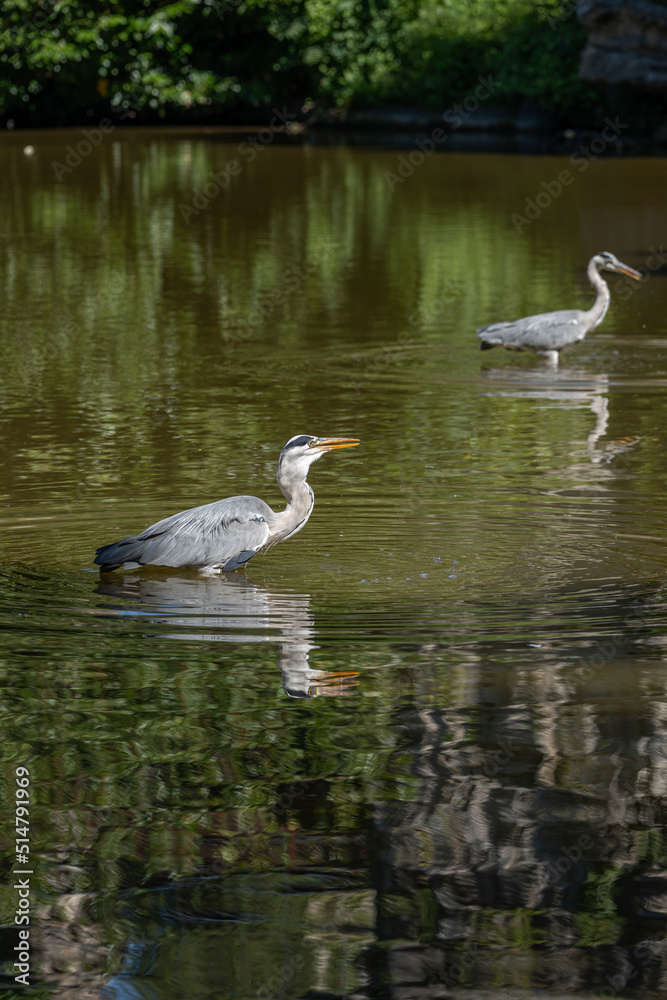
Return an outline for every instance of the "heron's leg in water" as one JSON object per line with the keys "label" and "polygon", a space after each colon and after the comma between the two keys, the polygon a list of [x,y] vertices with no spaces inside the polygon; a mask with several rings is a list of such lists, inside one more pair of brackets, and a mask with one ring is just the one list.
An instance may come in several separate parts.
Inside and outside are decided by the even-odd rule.
{"label": "heron's leg in water", "polygon": [[538,352],[549,364],[554,366],[558,366],[559,358],[559,352],[554,350],[549,350],[547,351],[542,351]]}
{"label": "heron's leg in water", "polygon": [[596,422],[594,428],[587,437],[587,448],[591,453],[595,453],[596,445],[599,438],[606,433],[609,420],[608,400],[605,396],[597,395],[590,404],[590,408],[596,417]]}

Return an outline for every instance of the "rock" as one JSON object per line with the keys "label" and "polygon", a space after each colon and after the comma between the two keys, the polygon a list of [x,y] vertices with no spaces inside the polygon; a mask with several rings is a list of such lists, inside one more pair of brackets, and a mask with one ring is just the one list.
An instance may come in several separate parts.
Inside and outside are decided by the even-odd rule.
{"label": "rock", "polygon": [[585,82],[609,86],[630,85],[651,90],[667,90],[667,8],[645,0],[580,0],[577,4],[577,16],[588,32],[588,43],[582,55],[580,76]]}
{"label": "rock", "polygon": [[369,109],[350,112],[346,115],[345,124],[351,127],[363,126],[368,127],[423,128],[441,124],[442,118],[437,113],[408,108],[396,108],[394,109]]}
{"label": "rock", "polygon": [[516,130],[519,132],[553,132],[558,126],[558,119],[551,112],[547,111],[534,102],[526,99],[522,104],[516,120]]}
{"label": "rock", "polygon": [[481,131],[496,131],[511,130],[516,126],[515,117],[509,109],[500,107],[490,108],[480,107],[460,116],[462,120],[456,127],[462,130]]}

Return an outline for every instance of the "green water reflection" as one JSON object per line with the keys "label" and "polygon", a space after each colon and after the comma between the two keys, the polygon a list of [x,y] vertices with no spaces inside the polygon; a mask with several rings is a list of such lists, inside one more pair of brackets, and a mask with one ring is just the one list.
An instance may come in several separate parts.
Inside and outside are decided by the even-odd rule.
{"label": "green water reflection", "polygon": [[[430,157],[404,184],[389,188],[398,150],[317,145],[307,135],[269,144],[218,195],[193,201],[236,155],[238,134],[118,130],[59,183],[53,170],[76,131],[8,135],[0,145],[3,317],[0,335],[0,654],[2,774],[0,921],[9,928],[16,908],[13,798],[17,765],[31,768],[33,982],[63,995],[122,997],[437,997],[453,987],[659,995],[665,974],[665,624],[667,352],[664,267],[653,268],[667,231],[662,162],[648,159],[598,160],[521,233],[511,219],[564,164],[557,157],[449,154]],[[185,507],[248,491],[281,505],[274,477],[280,448],[295,433],[356,436],[362,447],[323,459],[311,472],[316,509],[303,532],[226,580],[155,571],[98,575],[91,566],[95,548]],[[592,302],[584,265],[601,248],[652,274],[629,295],[611,278],[613,306],[603,325],[552,370],[534,358],[478,350],[473,329],[485,322]],[[12,983],[13,930],[1,937],[4,984]]]}

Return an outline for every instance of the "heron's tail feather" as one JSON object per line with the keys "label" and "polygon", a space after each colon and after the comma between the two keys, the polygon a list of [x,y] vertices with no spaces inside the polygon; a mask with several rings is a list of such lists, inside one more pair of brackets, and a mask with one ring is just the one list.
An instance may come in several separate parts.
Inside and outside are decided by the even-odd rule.
{"label": "heron's tail feather", "polygon": [[225,562],[222,568],[224,572],[230,572],[243,567],[255,555],[258,550],[255,548],[251,549],[247,549],[236,554]]}
{"label": "heron's tail feather", "polygon": [[129,562],[136,562],[139,566],[141,562],[138,550],[143,548],[141,540],[134,536],[129,536],[121,541],[100,547],[96,552],[94,563],[100,566],[101,572],[112,571]]}
{"label": "heron's tail feather", "polygon": [[498,332],[498,327],[503,324],[489,324],[476,329],[477,335],[480,340],[480,350],[488,350],[503,344],[503,338]]}

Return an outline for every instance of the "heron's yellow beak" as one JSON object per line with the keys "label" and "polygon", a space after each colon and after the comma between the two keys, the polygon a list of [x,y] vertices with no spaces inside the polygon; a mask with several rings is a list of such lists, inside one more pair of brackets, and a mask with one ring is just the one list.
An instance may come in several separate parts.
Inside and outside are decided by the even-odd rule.
{"label": "heron's yellow beak", "polygon": [[643,276],[637,271],[631,267],[620,262],[619,262],[614,266],[614,270],[631,278],[641,281]]}
{"label": "heron's yellow beak", "polygon": [[322,452],[326,452],[339,449],[353,447],[360,444],[360,439],[344,438],[318,438],[310,442],[309,447]]}
{"label": "heron's yellow beak", "polygon": [[319,673],[313,678],[313,682],[309,688],[308,693],[309,697],[328,696],[341,696],[351,694],[351,689],[359,684],[359,672],[353,671],[347,671],[345,672],[325,672]]}

